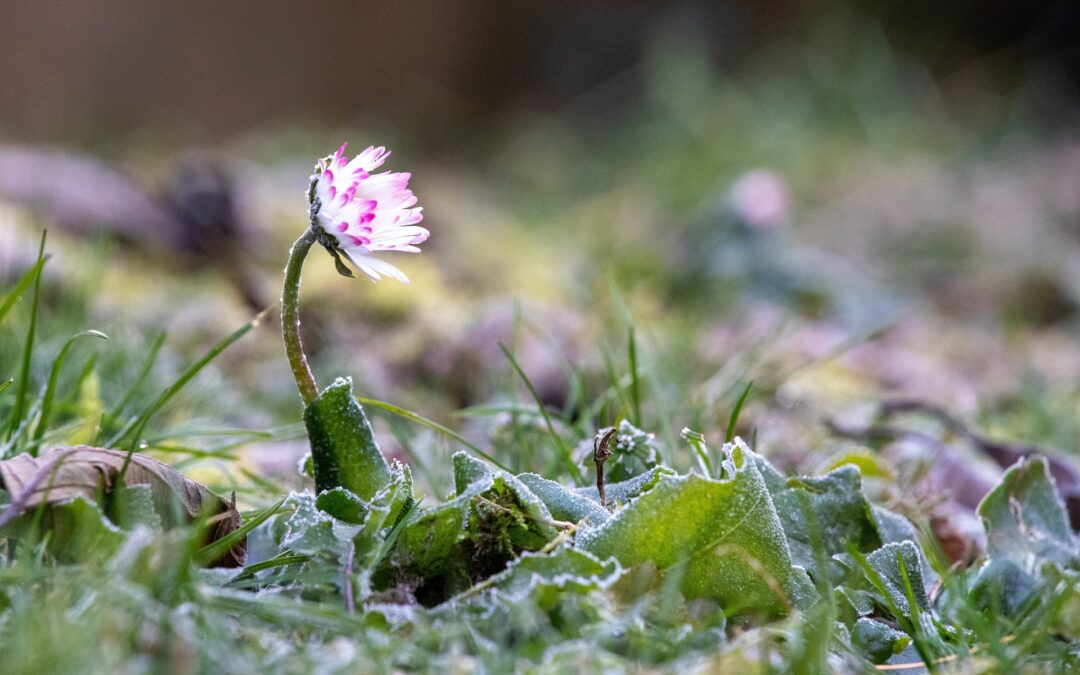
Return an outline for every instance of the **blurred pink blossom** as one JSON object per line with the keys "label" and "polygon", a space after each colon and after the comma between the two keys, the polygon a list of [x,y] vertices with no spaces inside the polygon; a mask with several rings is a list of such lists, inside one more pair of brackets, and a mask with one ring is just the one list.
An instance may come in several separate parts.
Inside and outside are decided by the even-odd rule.
{"label": "blurred pink blossom", "polygon": [[789,216],[789,199],[787,183],[777,174],[764,168],[747,172],[732,185],[729,196],[730,203],[735,213],[749,225],[760,228],[771,228],[786,222]]}

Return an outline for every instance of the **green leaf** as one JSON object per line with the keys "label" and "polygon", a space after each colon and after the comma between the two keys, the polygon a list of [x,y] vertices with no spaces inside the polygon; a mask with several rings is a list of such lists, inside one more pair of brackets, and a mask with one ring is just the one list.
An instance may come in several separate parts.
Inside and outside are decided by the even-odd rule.
{"label": "green leaf", "polygon": [[48,537],[47,549],[62,563],[86,562],[93,559],[110,557],[119,550],[125,539],[125,533],[104,515],[98,505],[80,496],[67,502],[26,513],[7,525],[1,531],[3,535],[29,541],[38,540]]}
{"label": "green leaf", "polygon": [[412,475],[408,466],[395,462],[391,468],[392,477],[390,485],[378,494],[369,506],[371,512],[368,516],[361,531],[354,539],[358,564],[365,569],[370,569],[378,565],[396,541],[399,526],[416,505],[413,493]]}
{"label": "green leaf", "polygon": [[[657,485],[663,476],[674,476],[675,472],[666,467],[657,466],[644,473],[625,481],[605,485],[605,495],[609,501],[618,504],[625,504],[647,492]],[[575,492],[593,501],[599,505],[599,496],[598,489],[594,486],[575,488]]]}
{"label": "green leaf", "polygon": [[100,555],[110,555],[118,550],[125,540],[123,533],[106,518],[98,506],[80,497],[70,502],[47,509],[41,523],[50,534],[50,548],[59,559],[67,561],[85,561]]}
{"label": "green leaf", "polygon": [[979,570],[973,582],[971,595],[982,608],[998,607],[1006,616],[1014,616],[1039,585],[1046,563],[1064,568],[1078,563],[1077,540],[1070,527],[1068,513],[1051,477],[1046,461],[1042,458],[1022,459],[1006,471],[998,485],[983,498],[977,509],[986,530],[988,559]]}
{"label": "green leaf", "polygon": [[539,550],[556,535],[548,509],[524,484],[506,472],[494,471],[460,451],[454,457],[455,481],[459,488],[457,496],[434,508],[415,511],[402,525],[396,541],[372,577],[373,586],[378,590],[396,589],[413,595],[423,605],[434,606],[500,571],[522,551]]}
{"label": "green leaf", "polygon": [[432,606],[467,588],[472,582],[469,566],[471,561],[466,559],[464,541],[468,532],[473,499],[484,490],[482,484],[476,484],[473,489],[433,508],[418,511],[404,523],[393,546],[371,578],[374,588],[380,590],[399,588],[414,595],[420,603]]}
{"label": "green leaf", "polygon": [[918,535],[916,529],[906,518],[877,505],[872,505],[872,514],[882,543],[898,543],[904,541],[918,542]]}
{"label": "green leaf", "polygon": [[[819,570],[814,550],[814,527],[827,557],[847,551],[852,543],[863,553],[877,549],[882,543],[870,504],[861,491],[861,474],[855,466],[847,465],[838,468],[823,476],[786,479],[763,458],[755,454],[757,466],[764,478],[783,526],[794,563],[805,568],[817,579],[829,570]],[[809,515],[804,504],[809,504]]]}
{"label": "green leaf", "polygon": [[322,392],[305,410],[304,419],[311,445],[317,493],[342,486],[364,500],[371,500],[377,492],[389,484],[391,476],[389,467],[377,445],[370,425],[361,407],[354,397],[351,378],[339,378]]}
{"label": "green leaf", "polygon": [[492,587],[512,600],[525,598],[540,586],[578,593],[607,588],[618,579],[623,570],[615,559],[602,561],[588,552],[565,546],[550,554],[524,554],[507,569],[489,580]]}
{"label": "green leaf", "polygon": [[987,554],[991,559],[1010,560],[1029,573],[1036,573],[1043,562],[1052,562],[1063,566],[1075,563],[1078,557],[1077,540],[1071,529],[1066,508],[1049,474],[1048,466],[1044,458],[1022,459],[1005,472],[999,484],[984,497],[976,510],[983,521],[987,536]]}
{"label": "green leaf", "polygon": [[902,652],[911,643],[911,638],[904,633],[894,629],[881,622],[866,618],[861,618],[855,622],[851,630],[851,644],[861,651],[867,659],[876,664],[883,663],[893,656]]}
{"label": "green leaf", "polygon": [[482,511],[486,506],[514,513],[513,523],[507,531],[514,546],[519,549],[536,550],[542,547],[557,534],[552,522],[552,516],[542,501],[523,483],[514,476],[502,470],[492,472],[481,462],[463,452],[457,452],[453,458],[456,485],[468,489],[473,485],[492,486],[477,497],[477,508]]}
{"label": "green leaf", "polygon": [[149,484],[137,484],[129,486],[121,486],[113,491],[113,497],[110,501],[108,514],[111,520],[123,529],[129,531],[140,525],[144,525],[156,532],[163,531],[163,521],[155,506],[152,488]]}
{"label": "green leaf", "polygon": [[[594,500],[556,482],[548,480],[536,474],[528,473],[518,475],[518,479],[530,489],[546,506],[553,518],[576,523],[584,521],[589,525],[597,525],[606,521],[610,516],[609,512],[598,503],[598,498]],[[611,490],[610,485],[606,489]]]}
{"label": "green leaf", "polygon": [[460,494],[466,491],[471,484],[489,479],[493,475],[491,470],[482,462],[462,452],[458,452],[452,457],[456,492]]}
{"label": "green leaf", "polygon": [[[889,543],[866,556],[866,560],[873,573],[866,571],[867,578],[880,593],[887,593],[887,606],[890,602],[907,619],[915,621],[920,611],[924,612],[930,609],[921,572],[921,556],[916,544],[910,540],[898,543]],[[915,601],[915,607],[911,607],[910,599]]]}
{"label": "green leaf", "polygon": [[855,617],[861,617],[869,615],[873,612],[875,605],[874,595],[867,591],[847,586],[840,586],[835,589],[835,596],[838,604],[844,612]]}
{"label": "green leaf", "polygon": [[370,512],[369,506],[362,500],[346,488],[336,487],[321,493],[316,498],[316,507],[337,519],[350,524],[358,525],[364,523]]}
{"label": "green leaf", "polygon": [[381,528],[397,524],[413,506],[416,502],[413,495],[413,481],[411,471],[408,466],[395,461],[391,468],[392,477],[390,485],[376,497],[376,502],[380,504],[386,503],[388,507],[388,516],[387,521],[382,523]]}
{"label": "green leaf", "polygon": [[291,506],[295,509],[284,519],[278,542],[282,549],[288,549],[295,553],[312,555],[322,553],[343,554],[352,540],[360,531],[361,527],[340,521],[316,506],[316,497],[308,493],[294,493],[285,500],[285,507]]}
{"label": "green leaf", "polygon": [[665,574],[682,574],[680,588],[687,598],[711,598],[722,604],[729,614],[751,613],[776,614],[786,610],[792,602],[787,591],[794,575],[786,538],[764,481],[748,449],[739,444],[730,448],[734,475],[721,481],[697,476],[660,476],[657,484],[602,525],[579,534],[577,545],[601,558],[614,557],[625,567],[651,562]]}
{"label": "green leaf", "polygon": [[975,576],[969,594],[975,605],[981,609],[995,609],[1009,617],[1016,616],[1022,605],[1038,587],[1036,576],[1023,569],[1020,565],[1008,558],[991,558],[984,563]]}
{"label": "green leaf", "polygon": [[902,516],[877,505],[871,505],[871,511],[882,544],[909,541],[915,543],[919,553],[922,575],[925,583],[932,584],[938,577],[932,565],[920,546],[918,533],[914,525],[906,518]]}

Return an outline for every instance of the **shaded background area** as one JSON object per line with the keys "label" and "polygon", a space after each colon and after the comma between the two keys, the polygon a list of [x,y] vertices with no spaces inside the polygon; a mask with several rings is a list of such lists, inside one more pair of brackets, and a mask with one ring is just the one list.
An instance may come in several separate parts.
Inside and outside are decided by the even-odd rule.
{"label": "shaded background area", "polygon": [[[5,100],[0,112],[0,137],[10,142],[61,142],[93,147],[144,133],[165,133],[165,144],[208,143],[259,127],[290,124],[339,125],[388,118],[429,143],[453,144],[483,133],[482,126],[512,111],[553,111],[590,95],[604,99],[594,112],[613,113],[642,93],[641,63],[679,49],[702,48],[710,67],[729,72],[772,44],[816,43],[843,52],[859,44],[868,32],[876,32],[949,95],[1000,96],[1024,87],[1045,87],[1049,98],[1038,103],[1060,115],[1063,102],[1075,95],[1080,75],[1080,26],[1076,4],[1060,0],[1033,2],[784,2],[765,0],[654,2],[639,0],[540,3],[483,1],[353,2],[338,0],[311,5],[284,0],[166,4],[120,0],[108,3],[81,0],[47,5],[6,0],[0,3],[0,75]],[[809,54],[793,51],[775,66],[813,77]],[[813,37],[822,30],[836,31],[828,45]]]}

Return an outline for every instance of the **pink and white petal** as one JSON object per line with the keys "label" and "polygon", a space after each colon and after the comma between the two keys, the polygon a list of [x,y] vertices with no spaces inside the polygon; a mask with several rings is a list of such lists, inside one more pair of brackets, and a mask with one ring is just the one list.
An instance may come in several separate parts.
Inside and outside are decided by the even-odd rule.
{"label": "pink and white petal", "polygon": [[420,227],[416,224],[423,220],[423,216],[419,211],[408,210],[384,211],[380,210],[375,212],[375,217],[366,223],[375,233],[396,233],[404,229],[417,234],[427,233],[426,229]]}
{"label": "pink and white petal", "polygon": [[399,242],[408,244],[419,243],[426,239],[430,235],[429,231],[425,228],[417,226],[409,226],[407,227],[398,227],[382,229],[383,230],[376,229],[369,237],[373,243],[379,243],[383,244]]}
{"label": "pink and white petal", "polygon": [[393,265],[385,261],[375,257],[369,256],[350,256],[350,258],[359,269],[377,281],[380,275],[390,277],[407,284],[409,283],[408,277],[399,269]]}
{"label": "pink and white petal", "polygon": [[357,261],[366,259],[361,256],[349,256],[350,261],[356,269],[370,278],[374,282],[378,281],[381,277],[374,269],[361,262]]}
{"label": "pink and white petal", "polygon": [[422,221],[423,219],[422,208],[415,208],[403,213],[397,223],[401,227],[411,226]]}
{"label": "pink and white petal", "polygon": [[369,146],[352,160],[346,168],[347,173],[354,174],[362,172],[369,173],[383,164],[390,154],[384,147]]}
{"label": "pink and white petal", "polygon": [[370,194],[374,192],[394,192],[406,189],[411,176],[409,172],[385,172],[378,174],[373,174],[362,180],[361,185],[365,194]]}

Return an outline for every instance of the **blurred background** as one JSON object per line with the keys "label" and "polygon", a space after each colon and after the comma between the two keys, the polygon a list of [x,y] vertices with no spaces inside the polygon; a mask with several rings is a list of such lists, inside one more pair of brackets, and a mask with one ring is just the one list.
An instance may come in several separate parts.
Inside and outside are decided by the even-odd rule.
{"label": "blurred background", "polygon": [[[9,284],[33,262],[42,229],[49,228],[49,262],[40,340],[56,349],[75,331],[95,327],[114,339],[96,352],[98,379],[82,377],[76,407],[114,400],[134,381],[159,335],[166,336],[146,391],[169,381],[192,357],[276,299],[288,245],[306,227],[304,191],[313,162],[347,140],[356,152],[371,144],[392,147],[391,169],[410,171],[432,236],[423,253],[401,262],[413,285],[341,280],[327,257],[316,251],[306,267],[304,325],[319,381],[352,374],[361,392],[451,423],[523,469],[543,433],[529,434],[509,402],[528,398],[498,346],[506,345],[571,437],[613,420],[632,403],[622,384],[635,366],[644,377],[642,426],[658,433],[674,462],[683,425],[717,435],[747,381],[757,386],[739,427],[769,453],[805,469],[817,460],[805,450],[839,442],[821,421],[854,414],[881,396],[912,396],[940,403],[988,427],[1072,450],[1080,427],[1080,355],[1076,316],[1080,293],[1080,10],[1073,2],[780,2],[776,1],[408,2],[94,2],[30,3],[0,0],[0,279]],[[171,413],[177,421],[278,431],[252,456],[296,458],[298,407],[273,324],[232,348]],[[379,418],[392,451],[419,463],[417,446],[453,449]],[[0,331],[0,362],[16,359],[25,324],[10,323]],[[435,491],[446,484],[434,471],[424,478]]]}
{"label": "blurred background", "polygon": [[986,100],[1028,89],[1056,95],[1028,102],[1041,114],[1065,115],[1080,76],[1077,11],[1065,1],[1015,2],[786,2],[762,0],[654,2],[639,0],[540,3],[462,2],[325,2],[316,7],[283,0],[187,3],[181,8],[121,0],[110,4],[77,0],[47,7],[4,1],[0,74],[7,94],[0,120],[9,139],[100,148],[151,137],[155,145],[211,144],[277,125],[350,125],[380,119],[425,144],[460,146],[491,133],[487,126],[513,114],[565,112],[567,108],[607,118],[640,105],[656,69],[673,59],[690,59],[698,77],[735,75],[768,54],[763,75],[787,75],[853,93],[883,75],[886,57],[910,96],[937,89],[944,102]]}

